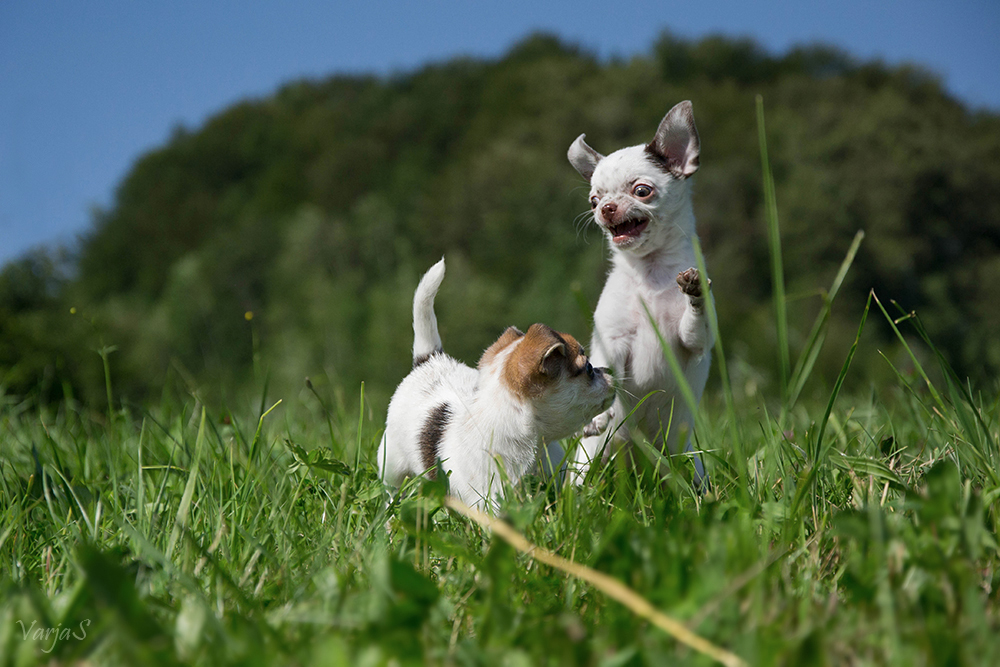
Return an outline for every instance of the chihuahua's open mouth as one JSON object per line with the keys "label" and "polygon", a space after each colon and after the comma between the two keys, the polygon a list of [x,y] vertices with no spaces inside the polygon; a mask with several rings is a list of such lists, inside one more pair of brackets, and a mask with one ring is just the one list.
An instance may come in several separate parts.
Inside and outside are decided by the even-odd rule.
{"label": "chihuahua's open mouth", "polygon": [[629,218],[616,225],[609,225],[607,228],[612,236],[612,241],[617,245],[625,244],[635,239],[648,226],[649,218]]}

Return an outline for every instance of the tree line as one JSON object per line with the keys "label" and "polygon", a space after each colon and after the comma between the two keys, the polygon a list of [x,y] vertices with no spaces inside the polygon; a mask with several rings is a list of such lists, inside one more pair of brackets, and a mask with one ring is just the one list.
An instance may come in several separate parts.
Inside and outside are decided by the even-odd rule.
{"label": "tree line", "polygon": [[[695,208],[725,341],[741,379],[761,383],[773,382],[774,354],[770,275],[754,103],[758,94],[765,100],[769,154],[775,180],[794,345],[802,346],[822,297],[858,229],[867,234],[834,309],[818,377],[835,378],[869,290],[918,313],[932,338],[961,375],[991,382],[1000,363],[1000,115],[970,109],[947,94],[936,78],[917,67],[862,62],[830,47],[812,46],[772,55],[750,41],[714,37],[691,42],[666,33],[642,56],[604,60],[549,35],[532,35],[498,59],[455,59],[393,76],[343,76],[291,82],[267,98],[244,101],[218,113],[199,128],[178,128],[166,144],[140,157],[74,248],[35,251],[0,271],[0,386],[6,394],[48,402],[70,396],[97,407],[107,400],[105,359],[116,395],[141,403],[172,391],[195,391],[209,400],[224,400],[265,378],[272,388],[296,392],[307,375],[350,392],[363,380],[376,399],[384,399],[409,368],[412,291],[421,273],[443,255],[449,264],[437,307],[445,349],[470,363],[507,326],[542,321],[583,339],[607,269],[604,240],[588,221],[587,186],[565,160],[567,146],[581,132],[601,152],[648,141],[664,113],[679,100],[692,99],[702,142],[702,167],[695,179]],[[870,382],[891,371],[876,352],[895,353],[887,327],[869,330],[876,344],[861,355],[853,381]]]}

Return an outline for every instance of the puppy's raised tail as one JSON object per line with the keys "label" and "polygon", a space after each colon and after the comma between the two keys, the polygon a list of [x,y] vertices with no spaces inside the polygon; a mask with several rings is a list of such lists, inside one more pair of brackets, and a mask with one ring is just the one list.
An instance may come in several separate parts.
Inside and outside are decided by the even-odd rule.
{"label": "puppy's raised tail", "polygon": [[443,258],[426,272],[420,281],[414,295],[413,310],[413,325],[414,333],[413,362],[415,368],[425,361],[432,355],[443,351],[434,310],[434,300],[444,276],[445,272],[445,260]]}

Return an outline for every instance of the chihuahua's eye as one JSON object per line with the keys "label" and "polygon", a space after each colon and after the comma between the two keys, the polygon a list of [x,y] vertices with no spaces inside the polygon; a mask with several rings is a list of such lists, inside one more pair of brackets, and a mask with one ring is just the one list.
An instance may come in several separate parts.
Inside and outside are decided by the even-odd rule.
{"label": "chihuahua's eye", "polygon": [[643,198],[649,197],[652,193],[652,189],[649,185],[640,184],[633,187],[633,193],[636,197]]}
{"label": "chihuahua's eye", "polygon": [[599,197],[595,196],[590,197],[590,202],[592,209],[596,208],[599,202]]}

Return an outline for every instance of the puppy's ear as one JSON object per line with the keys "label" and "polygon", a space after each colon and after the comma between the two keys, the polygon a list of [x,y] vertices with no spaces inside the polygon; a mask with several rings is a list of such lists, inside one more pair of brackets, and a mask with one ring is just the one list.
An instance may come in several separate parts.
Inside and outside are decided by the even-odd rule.
{"label": "puppy's ear", "polygon": [[584,140],[585,134],[581,134],[571,145],[567,155],[570,163],[589,183],[597,164],[604,156],[599,153],[589,146]]}
{"label": "puppy's ear", "polygon": [[522,332],[515,327],[511,326],[488,348],[484,352],[477,366],[481,368],[488,364],[505,348],[524,335]]}
{"label": "puppy's ear", "polygon": [[673,107],[662,120],[651,143],[646,148],[647,152],[664,165],[667,170],[677,178],[682,179],[694,174],[699,166],[700,143],[694,119],[691,101],[684,101]]}
{"label": "puppy's ear", "polygon": [[566,360],[566,347],[564,343],[560,341],[550,346],[542,357],[540,365],[541,374],[554,377],[558,375]]}

